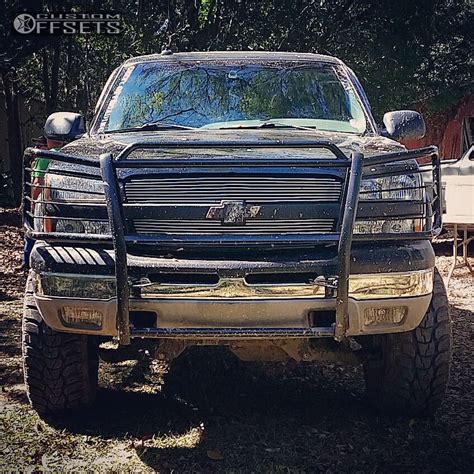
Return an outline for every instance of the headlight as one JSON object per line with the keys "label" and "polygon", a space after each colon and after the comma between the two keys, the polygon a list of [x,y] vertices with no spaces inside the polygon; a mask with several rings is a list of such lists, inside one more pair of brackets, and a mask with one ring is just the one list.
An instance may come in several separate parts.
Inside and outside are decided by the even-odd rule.
{"label": "headlight", "polygon": [[360,194],[359,199],[363,201],[366,200],[382,199],[389,200],[422,200],[422,192],[421,179],[420,175],[396,175],[396,176],[365,179],[361,181]]}
{"label": "headlight", "polygon": [[[105,204],[105,199],[102,180],[97,180],[65,176],[50,173],[45,175],[45,185],[44,200],[47,202],[46,207],[46,215],[55,215],[51,212],[55,205],[59,206],[63,203],[71,205],[86,206],[89,204]],[[57,232],[72,233],[99,234],[110,234],[110,228],[107,220],[88,220],[87,217],[92,217],[94,210],[91,208],[88,215],[83,219],[79,217],[71,218],[60,218],[61,213],[59,212],[58,219],[45,219],[45,229]]]}
{"label": "headlight", "polygon": [[360,200],[381,199],[381,192],[382,184],[381,180],[373,179],[366,180],[362,180],[361,182],[359,198]]}
{"label": "headlight", "polygon": [[[365,179],[361,181],[359,201],[383,200],[390,201],[422,201],[423,197],[423,190],[420,176],[417,174],[412,175],[398,175],[394,176]],[[354,233],[359,234],[398,233],[409,233],[421,231],[423,223],[421,219],[395,219],[360,220],[355,222]]]}
{"label": "headlight", "polygon": [[49,192],[49,199],[52,201],[77,202],[80,204],[85,202],[96,203],[105,202],[103,183],[100,179],[90,179],[59,175],[48,173],[45,177],[45,184]]}
{"label": "headlight", "polygon": [[388,220],[356,221],[354,227],[354,234],[366,234],[389,233],[408,233],[417,232],[422,230],[422,219],[391,219],[393,220]]}
{"label": "headlight", "polygon": [[55,231],[57,232],[72,233],[99,234],[110,234],[110,229],[108,221],[97,221],[83,220],[57,219]]}

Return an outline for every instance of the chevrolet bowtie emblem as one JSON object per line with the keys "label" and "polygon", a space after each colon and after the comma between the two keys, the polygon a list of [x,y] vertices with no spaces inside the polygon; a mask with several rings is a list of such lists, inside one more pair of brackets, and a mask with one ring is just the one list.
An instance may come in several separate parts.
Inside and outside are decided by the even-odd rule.
{"label": "chevrolet bowtie emblem", "polygon": [[215,220],[220,220],[222,224],[231,225],[244,225],[247,219],[256,217],[261,209],[261,206],[251,205],[245,203],[245,201],[223,201],[219,205],[210,207],[206,215],[206,219]]}

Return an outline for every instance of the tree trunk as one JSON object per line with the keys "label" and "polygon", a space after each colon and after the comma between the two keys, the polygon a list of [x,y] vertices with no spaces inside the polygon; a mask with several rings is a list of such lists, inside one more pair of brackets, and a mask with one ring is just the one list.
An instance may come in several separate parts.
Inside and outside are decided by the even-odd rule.
{"label": "tree trunk", "polygon": [[15,82],[11,72],[2,72],[2,78],[6,108],[6,117],[8,133],[8,149],[10,165],[10,169],[13,186],[14,206],[18,206],[21,204],[23,175],[23,162],[22,158],[23,150],[18,99]]}

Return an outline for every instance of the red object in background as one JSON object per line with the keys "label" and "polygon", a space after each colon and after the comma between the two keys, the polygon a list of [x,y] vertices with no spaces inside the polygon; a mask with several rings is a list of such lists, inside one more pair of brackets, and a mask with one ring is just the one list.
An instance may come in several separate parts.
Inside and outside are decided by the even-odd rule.
{"label": "red object in background", "polygon": [[431,115],[427,114],[423,106],[419,107],[419,111],[424,116],[426,123],[426,134],[424,138],[419,140],[407,140],[402,143],[409,149],[417,148],[434,144],[438,146],[441,159],[456,159],[460,158],[473,142],[474,114],[474,93],[472,93],[461,102],[454,114],[443,112]]}

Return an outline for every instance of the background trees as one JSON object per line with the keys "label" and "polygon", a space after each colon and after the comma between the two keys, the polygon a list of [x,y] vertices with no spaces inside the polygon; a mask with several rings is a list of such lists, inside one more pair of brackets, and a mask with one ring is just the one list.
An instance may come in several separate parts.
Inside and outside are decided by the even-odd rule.
{"label": "background trees", "polygon": [[[70,1],[4,0],[0,7],[3,36],[0,52],[0,72],[2,79],[3,99],[6,103],[6,122],[8,126],[9,169],[17,190],[22,148],[27,144],[21,142],[20,123],[15,115],[17,96],[40,99],[44,104],[44,115],[56,110],[80,111],[90,118],[96,100],[107,77],[116,66],[130,56],[158,52],[170,41],[173,50],[185,51],[221,49],[309,51],[337,55],[356,71],[368,94],[378,120],[384,111],[423,103],[426,110],[449,109],[472,89],[471,35],[473,16],[469,0],[400,0],[396,1],[320,0],[83,0]],[[97,11],[112,10],[123,14],[122,34],[116,36],[90,35],[23,37],[10,34],[13,14],[28,11]]]}

